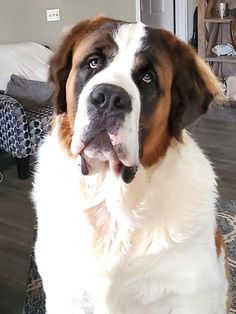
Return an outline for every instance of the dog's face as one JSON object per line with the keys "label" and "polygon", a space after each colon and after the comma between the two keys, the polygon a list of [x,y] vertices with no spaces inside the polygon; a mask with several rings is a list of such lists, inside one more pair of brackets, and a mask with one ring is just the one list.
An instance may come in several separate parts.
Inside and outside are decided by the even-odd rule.
{"label": "dog's face", "polygon": [[98,170],[101,163],[106,163],[114,173],[122,175],[123,180],[127,183],[132,180],[140,163],[145,167],[149,167],[158,161],[160,157],[164,155],[173,137],[181,141],[181,130],[192,122],[201,114],[207,111],[208,106],[211,101],[222,96],[217,80],[204,63],[200,60],[192,49],[180,41],[169,32],[148,27],[140,23],[128,23],[107,18],[98,18],[94,20],[81,22],[71,30],[52,59],[50,67],[50,78],[56,86],[55,99],[55,114],[64,113],[60,129],[60,137],[67,149],[74,155],[80,155],[82,172],[88,174]]}

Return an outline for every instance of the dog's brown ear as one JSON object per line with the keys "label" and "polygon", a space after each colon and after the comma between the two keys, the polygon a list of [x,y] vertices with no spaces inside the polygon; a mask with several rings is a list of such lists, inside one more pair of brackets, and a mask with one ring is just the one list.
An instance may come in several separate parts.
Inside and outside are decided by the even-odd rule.
{"label": "dog's brown ear", "polygon": [[181,130],[183,129],[195,121],[199,116],[207,111],[210,104],[213,103],[222,103],[225,98],[219,82],[209,67],[197,54],[193,48],[185,44],[170,33],[166,33],[165,36],[169,37],[168,42],[170,56],[173,64],[173,78],[171,96],[171,109],[169,119],[169,127],[171,135],[181,141]]}
{"label": "dog's brown ear", "polygon": [[53,56],[50,62],[49,69],[49,81],[53,82],[55,86],[54,99],[54,109],[56,114],[63,113],[67,111],[66,100],[66,82],[72,66],[73,50],[76,42],[77,44],[82,37],[83,37],[89,23],[89,19],[81,22],[72,28],[66,35],[61,44],[56,51]]}
{"label": "dog's brown ear", "polygon": [[49,81],[53,82],[55,86],[54,99],[54,108],[56,114],[63,113],[67,111],[66,98],[66,84],[72,65],[72,60],[73,56],[74,48],[78,46],[80,41],[85,38],[88,33],[92,31],[106,23],[108,23],[115,20],[101,16],[95,18],[90,20],[85,20],[76,25],[67,33],[62,42],[53,56],[50,62],[49,71]]}

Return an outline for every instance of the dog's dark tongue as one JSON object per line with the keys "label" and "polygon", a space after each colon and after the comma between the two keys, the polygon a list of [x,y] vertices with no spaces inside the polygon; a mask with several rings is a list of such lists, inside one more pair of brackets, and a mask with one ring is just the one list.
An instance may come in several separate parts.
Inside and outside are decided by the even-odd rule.
{"label": "dog's dark tongue", "polygon": [[137,166],[128,167],[124,165],[122,165],[121,170],[121,174],[123,181],[127,184],[131,183],[134,178],[138,168]]}
{"label": "dog's dark tongue", "polygon": [[[121,176],[124,182],[127,184],[131,183],[134,178],[138,168],[137,166],[128,167],[122,164],[121,167]],[[89,171],[86,159],[81,154],[81,171],[83,175],[88,175],[89,173]]]}
{"label": "dog's dark tongue", "polygon": [[81,171],[83,175],[88,175],[89,173],[89,172],[86,160],[85,160],[84,156],[81,155]]}

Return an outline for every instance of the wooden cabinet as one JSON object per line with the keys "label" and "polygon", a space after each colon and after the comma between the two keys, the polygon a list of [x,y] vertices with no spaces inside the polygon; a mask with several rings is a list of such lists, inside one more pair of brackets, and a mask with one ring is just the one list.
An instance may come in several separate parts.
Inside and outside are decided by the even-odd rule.
{"label": "wooden cabinet", "polygon": [[210,63],[214,70],[218,75],[226,77],[231,75],[236,76],[236,56],[218,56],[213,53],[211,49],[217,44],[221,44],[232,43],[231,32],[232,24],[235,18],[236,17],[230,17],[221,18],[217,16],[217,8],[219,1],[215,0],[198,0],[198,51],[200,55],[204,58],[206,62]]}

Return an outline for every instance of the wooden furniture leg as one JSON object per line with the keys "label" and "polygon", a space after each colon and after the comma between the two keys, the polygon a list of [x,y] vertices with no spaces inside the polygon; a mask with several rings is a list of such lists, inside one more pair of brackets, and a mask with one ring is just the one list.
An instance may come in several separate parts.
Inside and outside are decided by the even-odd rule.
{"label": "wooden furniture leg", "polygon": [[29,156],[28,156],[24,158],[16,158],[17,171],[19,179],[24,180],[22,179],[26,179],[30,177],[29,166]]}

